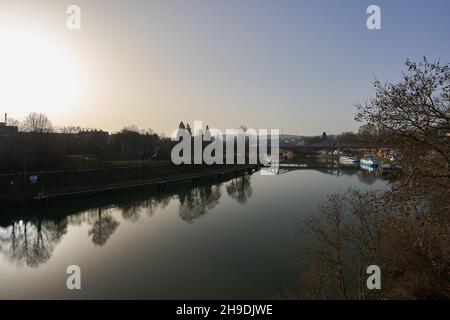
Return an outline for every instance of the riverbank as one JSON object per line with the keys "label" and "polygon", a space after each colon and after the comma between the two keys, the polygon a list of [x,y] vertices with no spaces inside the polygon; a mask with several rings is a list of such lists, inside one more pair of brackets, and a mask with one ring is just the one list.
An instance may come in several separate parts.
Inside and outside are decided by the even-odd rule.
{"label": "riverbank", "polygon": [[26,174],[20,173],[0,174],[0,184],[2,188],[0,194],[0,207],[4,208],[9,207],[29,206],[35,204],[40,206],[57,199],[81,198],[104,194],[116,193],[130,190],[153,189],[161,189],[168,185],[187,183],[209,178],[218,178],[228,175],[251,173],[259,169],[259,165],[215,165],[211,166],[201,165],[188,165],[176,166],[168,163],[164,164],[140,167],[107,168],[97,169],[64,171],[35,172]]}

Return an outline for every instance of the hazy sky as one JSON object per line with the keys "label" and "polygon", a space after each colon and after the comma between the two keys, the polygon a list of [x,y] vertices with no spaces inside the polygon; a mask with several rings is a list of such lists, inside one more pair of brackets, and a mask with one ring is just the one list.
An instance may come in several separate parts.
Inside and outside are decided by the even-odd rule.
{"label": "hazy sky", "polygon": [[[0,0],[0,111],[19,119],[31,111],[45,112],[56,125],[77,125],[114,131],[131,124],[169,134],[181,120],[191,122],[198,120],[220,129],[237,127],[242,124],[254,128],[281,128],[286,133],[308,134],[335,133],[356,129],[354,103],[374,95],[371,84],[375,76],[381,80],[398,81],[406,58],[419,59],[424,56],[450,63],[450,1],[442,0],[426,1],[302,0],[167,0],[155,1],[73,0],[69,1],[19,0],[12,1]],[[79,5],[82,13],[82,30],[70,32],[66,27],[66,9],[69,4]],[[370,3],[381,6],[382,30],[367,30],[366,25],[366,8]]]}

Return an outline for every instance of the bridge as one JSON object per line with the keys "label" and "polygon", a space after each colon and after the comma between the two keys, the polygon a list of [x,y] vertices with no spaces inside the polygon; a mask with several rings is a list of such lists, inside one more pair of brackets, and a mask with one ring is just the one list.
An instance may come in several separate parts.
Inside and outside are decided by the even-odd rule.
{"label": "bridge", "polygon": [[331,140],[333,141],[325,140],[327,141],[322,141],[314,144],[308,145],[302,145],[292,144],[281,142],[280,141],[279,147],[280,149],[297,150],[302,150],[302,149],[306,150],[311,149],[315,150],[330,149],[359,149],[365,147],[360,145],[343,142],[341,142],[337,140]]}

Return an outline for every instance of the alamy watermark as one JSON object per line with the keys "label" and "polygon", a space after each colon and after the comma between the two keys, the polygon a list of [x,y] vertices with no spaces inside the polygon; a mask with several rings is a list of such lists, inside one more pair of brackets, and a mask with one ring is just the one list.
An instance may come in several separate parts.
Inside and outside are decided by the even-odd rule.
{"label": "alamy watermark", "polygon": [[172,141],[179,142],[172,148],[171,155],[172,163],[177,165],[184,164],[204,164],[208,165],[219,164],[260,164],[264,166],[262,173],[264,175],[270,175],[278,173],[279,165],[279,141],[280,129],[261,129],[257,130],[253,129],[226,129],[224,134],[218,129],[203,128],[202,121],[194,121],[193,133],[190,129],[183,128],[179,128],[173,131],[171,137]]}
{"label": "alamy watermark", "polygon": [[[79,5],[71,4],[66,9],[66,14],[70,16],[68,16],[66,22],[66,27],[70,30],[81,30],[81,9]],[[369,30],[381,30],[381,8],[377,5],[372,4],[367,7],[366,12],[370,16],[368,16],[366,21],[366,25]]]}
{"label": "alamy watermark", "polygon": [[66,13],[69,15],[66,22],[66,27],[70,30],[81,30],[81,8],[77,5],[69,5],[66,10]]}
{"label": "alamy watermark", "polygon": [[366,285],[369,290],[375,290],[373,289],[380,290],[381,288],[381,270],[379,266],[375,265],[370,265],[369,267],[368,265],[366,272],[369,276],[366,281]]}
{"label": "alamy watermark", "polygon": [[81,290],[81,270],[79,266],[75,265],[71,265],[67,267],[66,272],[69,276],[67,278],[66,282],[66,286],[68,290]]}
{"label": "alamy watermark", "polygon": [[370,14],[366,21],[366,25],[369,30],[380,30],[381,28],[381,10],[379,6],[377,5],[369,5],[366,11],[367,14]]}

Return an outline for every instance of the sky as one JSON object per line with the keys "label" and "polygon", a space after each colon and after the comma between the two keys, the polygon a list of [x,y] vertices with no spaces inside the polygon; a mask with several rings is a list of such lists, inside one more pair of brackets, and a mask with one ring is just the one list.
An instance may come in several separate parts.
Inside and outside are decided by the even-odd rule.
{"label": "sky", "polygon": [[[72,125],[116,131],[125,126],[133,125],[169,135],[182,121],[192,123],[196,120],[222,130],[243,125],[250,128],[279,128],[285,133],[311,135],[357,130],[359,124],[354,121],[355,102],[363,102],[374,95],[372,84],[375,77],[383,81],[394,82],[400,80],[406,59],[419,60],[423,56],[446,63],[450,63],[450,0],[393,0],[389,1],[339,0],[123,0],[0,0],[0,111],[20,120],[31,111],[46,113],[56,126]],[[372,3],[381,8],[381,30],[369,30],[366,26],[367,8]],[[66,25],[68,17],[66,10],[73,3],[81,8],[81,30],[69,30]]]}

